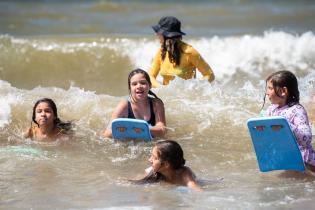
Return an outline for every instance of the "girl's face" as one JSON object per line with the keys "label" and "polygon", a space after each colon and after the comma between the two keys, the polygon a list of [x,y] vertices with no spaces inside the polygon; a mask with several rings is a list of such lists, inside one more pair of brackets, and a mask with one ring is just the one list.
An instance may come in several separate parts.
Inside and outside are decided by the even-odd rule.
{"label": "girl's face", "polygon": [[[285,105],[286,105],[287,96],[287,92],[285,87],[279,89],[278,95],[277,95],[276,91],[271,82],[272,81],[268,81],[267,83],[267,87],[266,94],[267,95],[269,99],[272,104],[277,104],[281,107]],[[278,96],[279,94],[281,96]]]}
{"label": "girl's face", "polygon": [[132,97],[137,101],[146,100],[148,96],[148,93],[150,89],[150,86],[144,75],[142,73],[138,73],[134,75],[133,75],[130,80],[130,89]]}
{"label": "girl's face", "polygon": [[154,171],[155,172],[159,172],[162,166],[162,163],[159,157],[158,150],[156,146],[155,146],[152,151],[151,156],[149,159],[149,163],[150,162],[152,167]]}
{"label": "girl's face", "polygon": [[43,126],[52,125],[54,124],[55,116],[52,109],[51,108],[48,103],[44,102],[42,102],[38,104],[35,110],[35,121],[37,122],[39,126]]}

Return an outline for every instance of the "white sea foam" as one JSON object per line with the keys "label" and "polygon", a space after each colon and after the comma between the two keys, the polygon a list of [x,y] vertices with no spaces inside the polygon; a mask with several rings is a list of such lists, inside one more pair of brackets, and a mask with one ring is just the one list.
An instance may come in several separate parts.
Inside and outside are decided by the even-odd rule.
{"label": "white sea foam", "polygon": [[[241,71],[247,74],[251,77],[260,77],[262,73],[284,68],[293,71],[302,71],[306,73],[312,72],[315,68],[315,35],[311,32],[307,32],[299,36],[283,32],[268,31],[262,36],[245,35],[237,37],[228,37],[224,38],[215,36],[216,37],[205,38],[194,40],[187,39],[187,42],[196,48],[213,69],[218,79],[228,78],[237,72]],[[143,67],[145,69],[149,68],[157,48],[157,42],[147,41],[142,41],[135,43],[130,39],[124,43],[122,51],[126,53],[135,66]]]}
{"label": "white sea foam", "polygon": [[[270,31],[261,36],[244,35],[236,37],[213,37],[198,39],[190,39],[185,36],[185,40],[196,48],[213,68],[217,78],[214,83],[210,84],[206,81],[192,80],[187,81],[177,78],[167,86],[153,91],[165,101],[170,115],[179,120],[183,112],[193,116],[199,116],[202,130],[206,130],[218,116],[211,113],[221,113],[228,118],[243,119],[252,114],[251,110],[258,110],[261,102],[264,91],[264,78],[272,71],[285,68],[294,71],[298,76],[302,102],[309,102],[310,96],[313,92],[315,87],[315,36],[311,31],[300,35],[294,35],[283,32]],[[84,88],[71,86],[68,90],[56,87],[38,87],[29,91],[22,89],[16,89],[6,82],[1,80],[1,127],[10,122],[12,104],[16,104],[22,97],[24,106],[27,104],[27,112],[30,113],[30,107],[40,97],[49,96],[56,99],[62,118],[77,120],[79,124],[88,128],[97,126],[103,128],[108,121],[113,110],[121,98],[108,95],[99,95],[92,91],[84,90]],[[100,38],[93,41],[81,40],[77,42],[57,41],[42,39],[30,39],[16,38],[9,36],[0,36],[0,42],[4,48],[5,43],[28,45],[37,50],[53,50],[67,52],[84,50],[96,54],[101,51],[114,50],[120,58],[129,59],[134,66],[146,69],[150,67],[152,59],[158,48],[158,41],[152,38],[152,40],[135,38]],[[109,69],[105,71],[110,75],[116,74],[117,69]],[[45,48],[46,43],[50,46]],[[89,62],[91,57],[85,61]]]}
{"label": "white sea foam", "polygon": [[[0,128],[2,128],[11,122],[11,104],[18,103],[19,99],[19,93],[16,88],[12,87],[8,82],[1,80],[0,81]],[[16,92],[16,94],[12,94],[12,92]]]}
{"label": "white sea foam", "polygon": [[0,99],[0,108],[1,106],[0,113],[0,128],[3,128],[7,123],[8,125],[11,115],[11,109],[9,105],[5,100],[6,99]]}
{"label": "white sea foam", "polygon": [[[230,79],[234,74],[242,72],[249,77],[258,78],[272,71],[280,69],[287,69],[302,75],[307,74],[315,70],[315,35],[311,32],[306,32],[300,35],[292,34],[280,31],[268,31],[261,35],[249,35],[222,37],[216,36],[197,39],[192,39],[188,37],[184,37],[186,42],[196,48],[213,69],[217,78],[222,81]],[[147,70],[151,67],[152,60],[159,46],[158,40],[153,37],[150,40],[146,38],[97,38],[92,41],[88,39],[69,42],[65,40],[60,41],[45,39],[32,39],[14,38],[3,34],[0,38],[1,42],[0,47],[11,44],[20,45],[20,52],[27,50],[27,46],[40,51],[59,51],[63,53],[72,53],[78,51],[88,52],[99,58],[100,52],[107,49],[116,52],[117,56],[128,57],[134,67],[139,67]]]}

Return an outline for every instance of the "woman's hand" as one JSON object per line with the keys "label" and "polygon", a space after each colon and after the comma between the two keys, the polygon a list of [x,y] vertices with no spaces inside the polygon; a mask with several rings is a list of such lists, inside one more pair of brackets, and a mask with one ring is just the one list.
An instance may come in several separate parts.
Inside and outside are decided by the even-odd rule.
{"label": "woman's hand", "polygon": [[201,80],[208,80],[209,84],[210,83],[215,79],[212,77],[211,76],[211,75],[206,75],[202,77]]}

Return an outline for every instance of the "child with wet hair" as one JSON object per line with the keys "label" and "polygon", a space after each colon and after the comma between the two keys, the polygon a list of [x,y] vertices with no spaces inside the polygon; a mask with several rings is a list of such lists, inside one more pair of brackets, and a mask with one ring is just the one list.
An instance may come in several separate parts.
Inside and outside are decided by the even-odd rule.
{"label": "child with wet hair", "polygon": [[32,120],[31,127],[24,133],[24,137],[39,141],[52,141],[71,133],[70,132],[72,127],[72,122],[64,122],[59,119],[55,102],[49,98],[42,98],[37,101],[34,105],[32,115]]}
{"label": "child with wet hair", "polygon": [[146,176],[139,180],[135,181],[136,183],[141,184],[150,183],[154,183],[162,181],[173,184],[182,186],[186,186],[195,190],[202,191],[196,180],[196,177],[192,170],[189,167],[185,166],[185,161],[183,151],[181,147],[177,142],[170,140],[161,140],[156,142],[152,150],[151,156],[148,161],[151,163],[151,167],[146,170]]}
{"label": "child with wet hair", "polygon": [[266,79],[266,95],[269,99],[272,105],[267,108],[265,115],[268,116],[281,116],[286,118],[295,136],[304,161],[307,168],[314,172],[315,172],[315,151],[314,151],[311,143],[312,139],[312,132],[309,121],[307,113],[305,109],[299,102],[300,98],[297,79],[293,73],[289,71],[283,70],[284,71],[279,71],[272,74]]}
{"label": "child with wet hair", "polygon": [[151,91],[151,86],[152,86],[150,78],[148,74],[145,70],[137,68],[131,71],[128,76],[128,82],[129,96],[130,96],[128,100],[124,99],[117,105],[112,115],[111,119],[106,128],[103,134],[106,138],[112,138],[112,129],[111,125],[113,120],[118,118],[141,119],[147,121],[150,126],[150,131],[153,137],[163,137],[166,133],[166,124],[164,104],[162,100],[156,96],[156,94]]}

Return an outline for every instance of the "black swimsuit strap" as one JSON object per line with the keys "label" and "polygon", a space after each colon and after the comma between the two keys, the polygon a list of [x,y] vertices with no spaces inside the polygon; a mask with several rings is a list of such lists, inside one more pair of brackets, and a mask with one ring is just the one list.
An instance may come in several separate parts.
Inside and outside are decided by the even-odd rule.
{"label": "black swimsuit strap", "polygon": [[151,116],[149,121],[147,122],[151,125],[154,126],[156,123],[154,110],[153,105],[153,99],[151,98],[149,98],[150,110]]}
{"label": "black swimsuit strap", "polygon": [[[156,122],[155,119],[154,109],[153,106],[153,102],[152,98],[149,97],[148,100],[149,98],[150,114],[151,114],[150,119],[151,120],[147,121],[150,125],[154,126]],[[131,103],[128,99],[128,118],[132,119],[136,119],[133,112],[131,104]]]}
{"label": "black swimsuit strap", "polygon": [[128,99],[128,118],[132,119],[136,119],[133,112],[131,105],[131,103]]}

